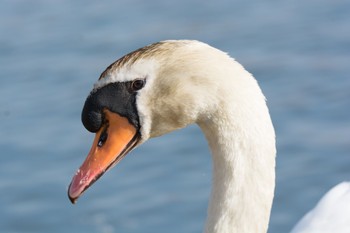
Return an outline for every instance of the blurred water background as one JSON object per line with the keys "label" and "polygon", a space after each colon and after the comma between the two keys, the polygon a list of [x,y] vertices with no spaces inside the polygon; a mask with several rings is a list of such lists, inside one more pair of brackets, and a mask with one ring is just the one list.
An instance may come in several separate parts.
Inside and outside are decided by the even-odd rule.
{"label": "blurred water background", "polygon": [[341,0],[277,1],[203,1],[197,0],[159,1],[128,0],[108,1],[0,0],[0,7],[0,206],[0,231],[9,233],[22,232],[69,232],[110,233],[115,232],[154,233],[201,232],[205,219],[211,179],[211,161],[206,142],[197,125],[150,141],[134,151],[115,168],[105,175],[73,207],[65,194],[71,178],[87,154],[94,136],[85,130],[80,121],[80,113],[86,97],[101,72],[111,63],[125,53],[153,42],[166,39],[198,39],[226,51],[244,65],[258,80],[267,98],[277,134],[278,157],[277,162],[277,185],[269,233],[289,232],[292,227],[318,200],[327,190],[341,181],[350,179],[350,2]]}

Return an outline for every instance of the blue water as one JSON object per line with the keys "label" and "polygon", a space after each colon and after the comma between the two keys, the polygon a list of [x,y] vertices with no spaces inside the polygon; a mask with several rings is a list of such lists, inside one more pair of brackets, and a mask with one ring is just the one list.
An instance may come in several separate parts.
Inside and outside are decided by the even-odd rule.
{"label": "blue water", "polygon": [[80,121],[80,112],[85,99],[95,81],[106,66],[128,51],[159,40],[184,38],[202,40],[229,53],[244,65],[258,80],[266,95],[277,134],[278,157],[277,162],[277,185],[269,232],[274,233],[288,232],[297,221],[330,188],[341,181],[350,179],[350,2],[338,0],[280,1],[194,1],[86,1],[2,0],[0,10],[0,194],[0,232],[87,232],[91,233],[140,232],[201,232],[205,219],[211,179],[211,162],[206,142],[198,127],[193,126],[150,141],[134,151],[115,168],[100,179],[74,206],[70,204],[66,192],[70,179],[88,152],[93,136],[85,130]]}

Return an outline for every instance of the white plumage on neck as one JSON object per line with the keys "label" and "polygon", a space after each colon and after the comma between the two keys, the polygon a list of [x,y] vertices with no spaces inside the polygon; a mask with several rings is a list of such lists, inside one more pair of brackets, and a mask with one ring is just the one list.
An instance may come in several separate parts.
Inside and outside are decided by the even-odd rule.
{"label": "white plumage on neck", "polygon": [[273,128],[265,102],[264,98],[255,80],[236,62],[232,61],[222,80],[232,80],[225,83],[224,90],[218,91],[224,95],[225,101],[217,104],[217,110],[209,120],[198,122],[205,134],[212,152],[213,168],[213,185],[206,226],[206,232],[227,233],[231,232],[250,233],[262,233],[267,231],[274,190],[275,178],[275,137]]}

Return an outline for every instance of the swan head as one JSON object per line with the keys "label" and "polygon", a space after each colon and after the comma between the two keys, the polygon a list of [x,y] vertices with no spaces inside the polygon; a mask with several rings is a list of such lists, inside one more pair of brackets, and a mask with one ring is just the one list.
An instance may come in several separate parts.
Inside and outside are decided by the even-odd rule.
{"label": "swan head", "polygon": [[245,70],[238,65],[232,68],[232,59],[224,53],[206,44],[196,41],[163,41],[144,47],[124,56],[112,64],[102,73],[85,102],[82,113],[82,121],[86,129],[96,134],[92,147],[86,159],[72,179],[68,192],[69,199],[74,203],[83,192],[105,172],[117,163],[130,151],[150,138],[162,135],[171,131],[182,128],[190,124],[204,122],[210,119],[226,96],[232,96],[231,92],[235,92],[238,96],[242,85],[236,90],[231,86],[221,85],[225,84],[225,80],[220,80],[229,69],[235,69],[229,73]]}

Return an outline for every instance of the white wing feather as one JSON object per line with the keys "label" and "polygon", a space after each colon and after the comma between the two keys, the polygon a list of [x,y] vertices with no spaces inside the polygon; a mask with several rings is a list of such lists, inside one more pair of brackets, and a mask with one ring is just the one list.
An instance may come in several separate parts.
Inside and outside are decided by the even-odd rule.
{"label": "white wing feather", "polygon": [[342,182],[334,187],[323,196],[314,209],[307,213],[297,224],[290,233],[350,233],[350,182]]}

